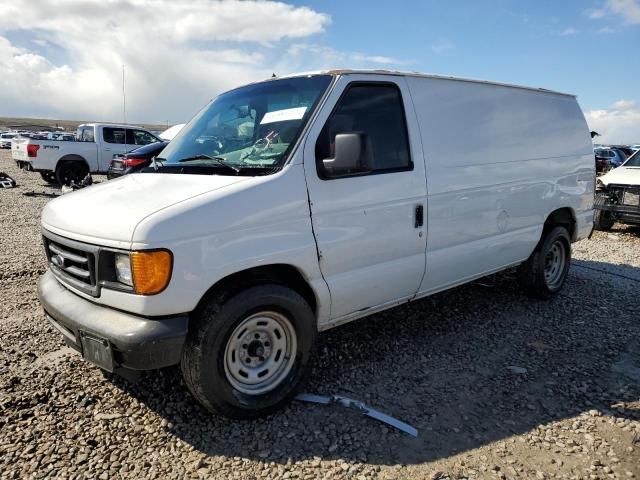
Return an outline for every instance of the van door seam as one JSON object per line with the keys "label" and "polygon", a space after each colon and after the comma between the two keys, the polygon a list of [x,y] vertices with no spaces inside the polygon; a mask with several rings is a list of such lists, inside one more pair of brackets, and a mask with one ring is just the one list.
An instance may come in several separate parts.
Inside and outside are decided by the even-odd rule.
{"label": "van door seam", "polygon": [[329,321],[331,321],[332,299],[332,293],[328,282],[324,275],[321,264],[321,257],[322,257],[314,227],[313,217],[312,202],[310,198],[310,193],[307,176],[305,157],[305,149],[306,141],[308,141],[308,136],[307,138],[302,146],[302,160],[303,174],[305,183],[307,199],[309,211],[309,217],[313,239],[316,249],[316,253],[320,275],[326,286],[329,293],[329,299],[330,303],[329,308]]}
{"label": "van door seam", "polygon": [[418,136],[422,157],[425,187],[423,221],[425,233],[424,266],[422,277],[414,294],[410,299],[411,300],[415,299],[419,293],[427,274],[427,251],[429,243],[429,232],[430,234],[429,223],[430,212],[429,205],[429,190],[427,170],[427,163],[425,154],[421,128],[411,90],[411,86],[406,77],[403,77],[408,94],[408,99],[411,103],[413,114],[418,131]]}

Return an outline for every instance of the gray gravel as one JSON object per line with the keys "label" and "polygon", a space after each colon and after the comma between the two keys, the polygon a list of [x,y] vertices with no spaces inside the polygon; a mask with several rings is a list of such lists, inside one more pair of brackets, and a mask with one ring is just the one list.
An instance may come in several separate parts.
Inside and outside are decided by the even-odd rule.
{"label": "gray gravel", "polygon": [[237,422],[210,416],[189,397],[176,368],[145,374],[137,383],[105,375],[67,349],[45,321],[36,298],[35,282],[45,269],[38,223],[40,210],[56,191],[34,174],[22,173],[13,166],[8,151],[0,151],[0,169],[15,177],[20,187],[0,193],[0,478],[354,478],[540,478],[640,478],[640,230],[617,225],[611,233],[600,233],[574,246],[575,259],[563,294],[549,302],[532,301],[521,294],[511,271],[321,334],[317,361],[306,391],[323,394],[337,393],[360,400],[413,425],[421,432],[417,440],[339,406],[325,407],[298,402],[265,420]]}

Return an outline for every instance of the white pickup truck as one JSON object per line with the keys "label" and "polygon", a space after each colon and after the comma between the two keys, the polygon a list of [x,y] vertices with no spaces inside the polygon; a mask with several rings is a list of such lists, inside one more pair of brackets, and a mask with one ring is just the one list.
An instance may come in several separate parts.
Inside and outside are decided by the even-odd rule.
{"label": "white pickup truck", "polygon": [[12,143],[12,157],[19,167],[27,170],[39,172],[44,180],[51,183],[68,184],[72,182],[78,182],[90,172],[95,173],[106,172],[114,154],[124,153],[138,146],[160,141],[155,135],[140,127],[123,125],[94,123],[79,125],[77,133],[77,141],[41,140],[36,140],[28,138],[17,138]]}

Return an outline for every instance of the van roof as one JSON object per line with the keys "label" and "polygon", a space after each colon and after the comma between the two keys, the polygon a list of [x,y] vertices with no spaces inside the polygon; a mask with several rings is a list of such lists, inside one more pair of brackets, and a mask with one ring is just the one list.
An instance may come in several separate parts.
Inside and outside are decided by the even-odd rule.
{"label": "van roof", "polygon": [[518,85],[498,82],[442,75],[390,70],[375,69],[331,69],[326,70],[303,72],[290,74],[279,77],[275,77],[272,79],[295,77],[313,75],[338,75],[361,74],[407,76],[425,78],[452,80],[457,81],[484,84],[535,91],[573,97],[576,95],[542,88]]}

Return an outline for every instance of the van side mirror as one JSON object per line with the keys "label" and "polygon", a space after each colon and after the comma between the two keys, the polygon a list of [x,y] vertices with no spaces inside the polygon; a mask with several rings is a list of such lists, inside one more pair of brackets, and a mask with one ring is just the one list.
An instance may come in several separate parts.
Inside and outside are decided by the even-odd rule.
{"label": "van side mirror", "polygon": [[365,137],[363,133],[355,132],[350,133],[340,133],[335,136],[334,158],[323,159],[323,165],[325,170],[329,176],[336,176],[364,172],[369,170],[366,160],[366,148],[364,144]]}

